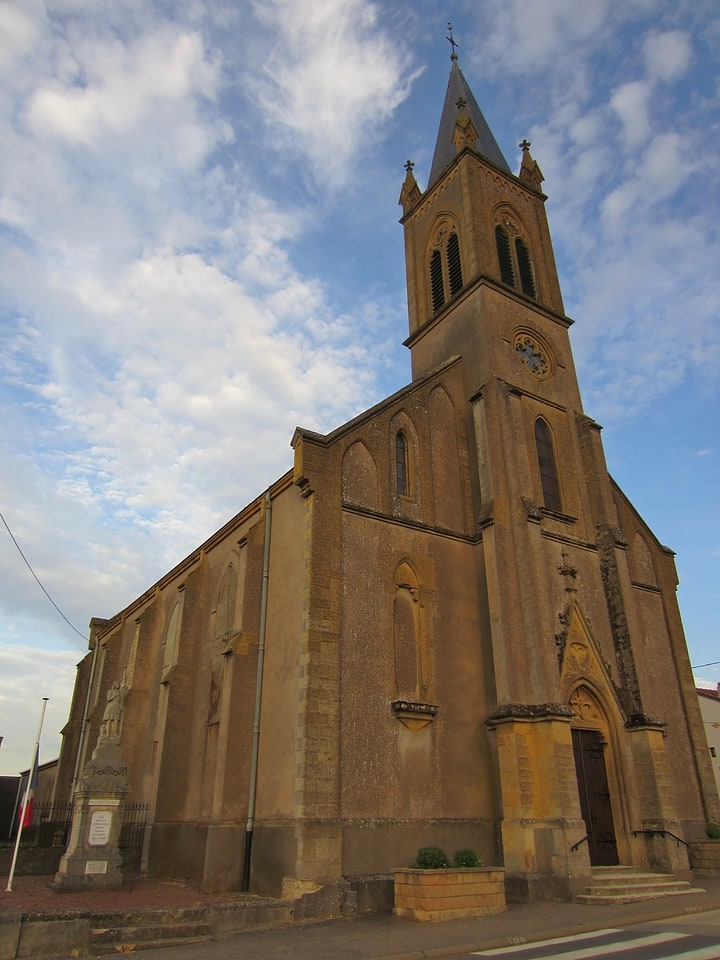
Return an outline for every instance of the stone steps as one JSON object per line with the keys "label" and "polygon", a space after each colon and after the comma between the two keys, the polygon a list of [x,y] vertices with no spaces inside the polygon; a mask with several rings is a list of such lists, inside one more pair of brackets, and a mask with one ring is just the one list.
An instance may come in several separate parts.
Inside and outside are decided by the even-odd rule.
{"label": "stone steps", "polygon": [[95,917],[90,933],[90,948],[93,955],[129,953],[139,950],[212,941],[211,927],[204,919],[204,910],[196,908],[188,908],[181,910],[167,910],[149,911],[139,914],[112,914],[102,917]]}
{"label": "stone steps", "polygon": [[628,903],[681,895],[703,893],[703,889],[692,887],[688,881],[676,880],[672,874],[667,874],[635,872],[632,867],[602,867],[592,869],[592,881],[585,889],[585,893],[576,896],[576,902],[584,904],[611,904]]}

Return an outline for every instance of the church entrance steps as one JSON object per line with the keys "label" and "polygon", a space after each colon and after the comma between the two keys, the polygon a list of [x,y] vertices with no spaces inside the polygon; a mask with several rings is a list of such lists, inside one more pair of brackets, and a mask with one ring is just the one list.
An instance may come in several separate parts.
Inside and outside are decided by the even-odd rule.
{"label": "church entrance steps", "polygon": [[701,888],[692,887],[688,881],[676,880],[673,875],[649,872],[637,872],[631,867],[592,867],[592,882],[585,888],[585,892],[575,897],[576,903],[591,904],[609,904],[628,903],[681,895],[704,893]]}
{"label": "church entrance steps", "polygon": [[152,948],[207,942],[212,940],[212,929],[207,920],[207,910],[202,907],[168,910],[158,910],[142,912],[122,913],[94,916],[90,934],[90,950],[93,955],[114,954]]}

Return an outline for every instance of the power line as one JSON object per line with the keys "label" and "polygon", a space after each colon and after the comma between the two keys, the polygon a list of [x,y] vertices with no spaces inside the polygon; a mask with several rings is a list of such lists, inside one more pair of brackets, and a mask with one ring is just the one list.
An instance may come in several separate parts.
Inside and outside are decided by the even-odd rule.
{"label": "power line", "polygon": [[720,661],[716,661],[714,662],[706,663],[698,665],[691,666],[691,669],[698,669],[702,668],[716,665],[720,665]]}
{"label": "power line", "polygon": [[36,574],[24,553],[1,512],[0,513],[0,518],[8,533],[31,574],[47,598],[58,613],[62,618],[84,641],[88,638],[76,628],[65,615],[50,595]]}

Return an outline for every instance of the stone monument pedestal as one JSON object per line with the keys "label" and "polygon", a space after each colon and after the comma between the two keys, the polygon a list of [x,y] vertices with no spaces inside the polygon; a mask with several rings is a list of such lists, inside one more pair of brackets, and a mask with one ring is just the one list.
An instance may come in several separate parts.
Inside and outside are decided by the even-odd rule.
{"label": "stone monument pedestal", "polygon": [[57,892],[85,889],[116,889],[122,885],[123,877],[119,841],[126,797],[128,793],[127,768],[123,764],[118,735],[101,736],[91,759],[86,765],[81,779],[75,791],[73,817],[70,838],[66,852],[63,856],[53,884]]}

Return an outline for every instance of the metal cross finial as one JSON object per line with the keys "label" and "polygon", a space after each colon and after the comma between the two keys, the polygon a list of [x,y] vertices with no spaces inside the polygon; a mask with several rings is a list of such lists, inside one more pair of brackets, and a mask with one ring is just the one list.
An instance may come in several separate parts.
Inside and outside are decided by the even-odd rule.
{"label": "metal cross finial", "polygon": [[447,25],[451,35],[446,38],[451,45],[452,50],[451,57],[452,60],[457,60],[456,48],[460,47],[454,39],[452,31],[453,31],[453,26],[449,21]]}
{"label": "metal cross finial", "polygon": [[410,160],[408,160],[405,165],[405,168],[408,173],[411,173],[414,167],[414,163]]}
{"label": "metal cross finial", "polygon": [[525,138],[519,145],[519,146],[523,151],[524,152],[528,151],[532,143]]}

